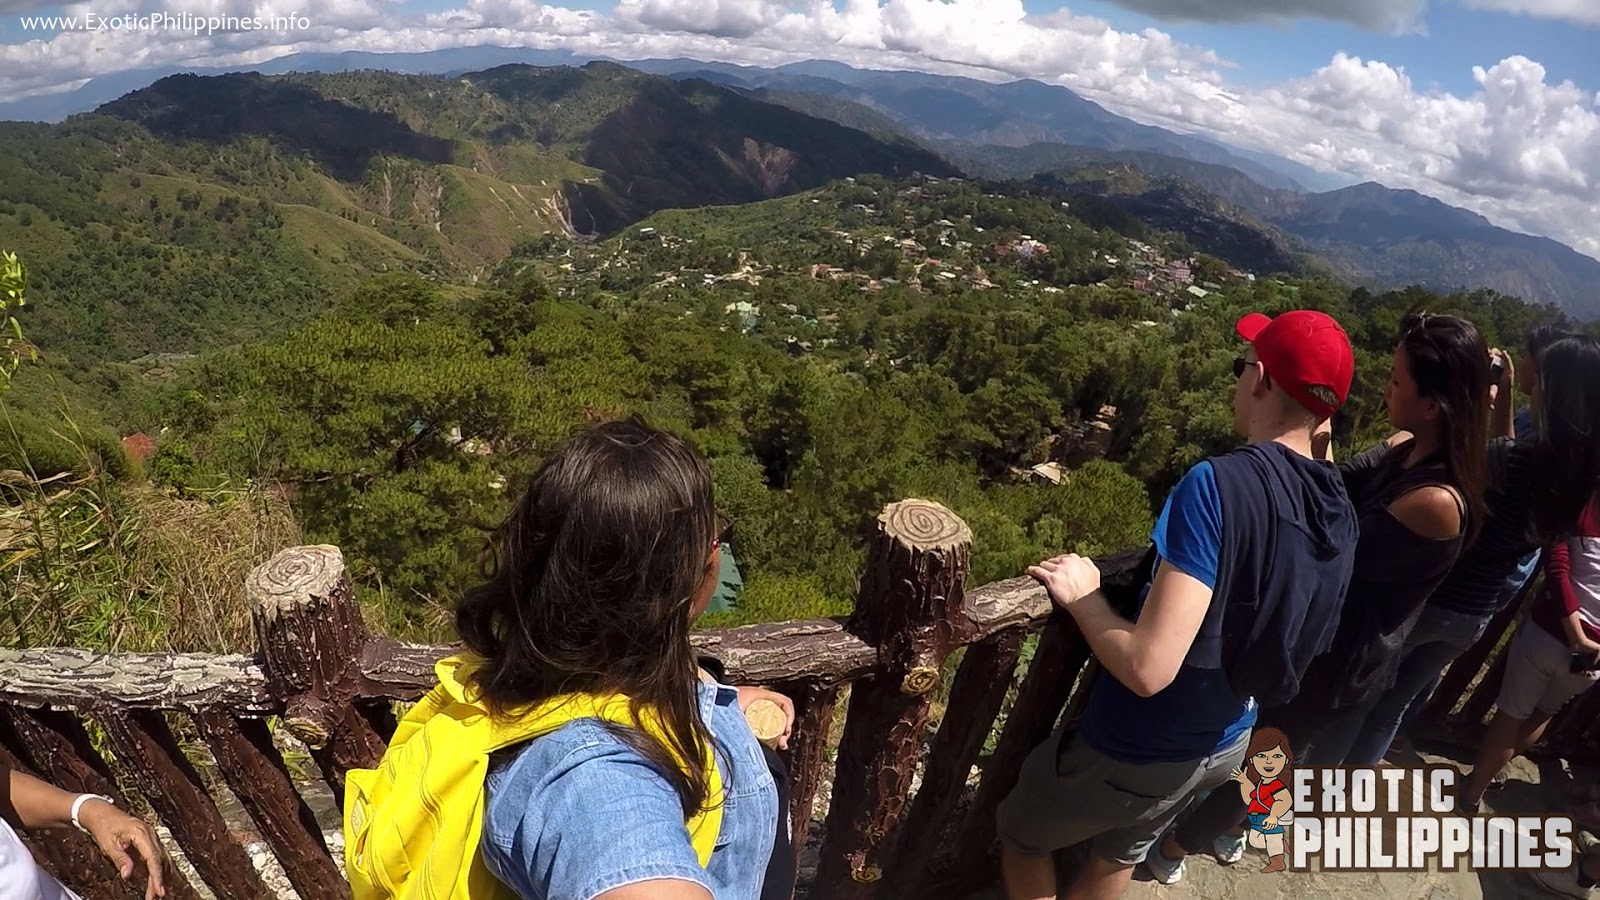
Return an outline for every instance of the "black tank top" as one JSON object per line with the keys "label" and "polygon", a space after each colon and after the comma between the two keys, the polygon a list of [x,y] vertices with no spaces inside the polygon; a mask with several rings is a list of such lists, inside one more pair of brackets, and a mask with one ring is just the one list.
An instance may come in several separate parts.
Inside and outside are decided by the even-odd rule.
{"label": "black tank top", "polygon": [[1436,454],[1408,469],[1403,464],[1414,443],[1410,441],[1388,450],[1382,444],[1339,466],[1359,519],[1360,529],[1351,584],[1330,651],[1314,660],[1301,687],[1304,700],[1338,710],[1357,704],[1394,685],[1403,646],[1429,597],[1446,578],[1460,554],[1467,529],[1467,509],[1461,505],[1462,532],[1451,539],[1433,539],[1415,534],[1394,516],[1388,507],[1406,494],[1426,486],[1448,487],[1461,506],[1460,490],[1452,483],[1442,457]]}

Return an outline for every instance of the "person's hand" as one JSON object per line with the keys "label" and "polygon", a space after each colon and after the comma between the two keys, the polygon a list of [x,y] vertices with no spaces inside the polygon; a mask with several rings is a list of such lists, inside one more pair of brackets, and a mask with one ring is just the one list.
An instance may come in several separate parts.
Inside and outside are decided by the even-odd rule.
{"label": "person's hand", "polygon": [[1572,647],[1573,653],[1582,653],[1594,659],[1600,660],[1600,644],[1591,639],[1586,635],[1579,635]]}
{"label": "person's hand", "polygon": [[752,704],[759,700],[767,700],[777,705],[784,712],[784,722],[782,732],[774,739],[778,749],[787,750],[795,719],[795,712],[793,701],[786,695],[759,687],[749,686],[737,687],[739,705],[742,712],[748,713]]}
{"label": "person's hand", "polygon": [[1235,769],[1230,777],[1232,781],[1242,784],[1254,786],[1253,782],[1250,779],[1243,768]]}
{"label": "person's hand", "polygon": [[146,900],[166,896],[165,883],[166,852],[153,830],[147,823],[101,800],[93,799],[84,803],[77,818],[104,854],[113,862],[123,880],[131,879],[135,873],[136,863],[130,851],[142,858],[148,873]]}
{"label": "person's hand", "polygon": [[1263,829],[1269,831],[1277,827],[1279,823],[1277,817],[1269,814],[1263,822]]}
{"label": "person's hand", "polygon": [[1096,565],[1088,559],[1072,553],[1050,559],[1028,569],[1027,574],[1041,583],[1046,589],[1053,603],[1066,610],[1075,602],[1099,590],[1101,586],[1101,575]]}
{"label": "person's hand", "polygon": [[1493,348],[1490,352],[1492,362],[1499,362],[1501,370],[1498,378],[1495,382],[1495,394],[1502,396],[1508,396],[1512,386],[1515,382],[1515,368],[1512,356],[1501,348]]}

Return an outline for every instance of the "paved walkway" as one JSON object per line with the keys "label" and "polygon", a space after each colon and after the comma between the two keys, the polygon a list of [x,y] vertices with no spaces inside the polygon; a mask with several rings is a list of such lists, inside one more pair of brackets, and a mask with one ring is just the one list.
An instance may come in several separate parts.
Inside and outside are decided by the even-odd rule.
{"label": "paved walkway", "polygon": [[[1328,898],[1336,900],[1550,900],[1554,898],[1527,874],[1518,872],[1345,873],[1291,872],[1264,875],[1259,871],[1266,861],[1260,851],[1251,850],[1236,866],[1221,866],[1210,855],[1190,856],[1184,879],[1171,887],[1155,884],[1141,868],[1124,900],[1299,900],[1303,898]],[[1485,798],[1484,811],[1513,815],[1564,811],[1572,804],[1557,782],[1565,778],[1558,763],[1548,762],[1541,767],[1521,758],[1514,762],[1508,785]],[[1440,763],[1461,765],[1461,761],[1427,754],[1407,754],[1392,759],[1393,764]],[[996,887],[969,900],[1001,900],[1003,893]]]}

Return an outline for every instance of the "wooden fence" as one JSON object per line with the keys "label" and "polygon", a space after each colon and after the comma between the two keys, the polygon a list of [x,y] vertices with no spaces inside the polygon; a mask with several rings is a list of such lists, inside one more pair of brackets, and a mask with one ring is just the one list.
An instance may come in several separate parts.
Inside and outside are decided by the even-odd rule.
{"label": "wooden fence", "polygon": [[[697,647],[720,658],[738,683],[767,685],[794,698],[798,718],[788,754],[792,780],[792,821],[797,847],[805,841],[819,787],[827,773],[834,721],[848,687],[848,706],[831,768],[832,790],[810,897],[840,900],[899,897],[958,898],[994,878],[994,813],[1027,753],[1078,707],[1097,668],[1081,635],[1028,577],[967,590],[971,533],[959,518],[938,504],[912,500],[887,507],[871,542],[854,613],[849,619],[764,624],[695,634]],[[350,896],[311,807],[294,782],[270,731],[274,721],[307,746],[323,781],[341,803],[344,772],[377,763],[395,726],[394,701],[413,701],[434,684],[433,664],[453,648],[407,645],[365,630],[338,550],[328,545],[287,549],[253,572],[246,587],[259,650],[255,656],[95,654],[74,650],[29,650],[0,653],[0,760],[71,790],[107,794],[127,806],[126,792],[136,792],[162,820],[207,887],[226,900],[272,896],[191,759],[207,753],[304,900]],[[120,879],[86,838],[68,830],[27,837],[38,860],[90,900],[143,896]],[[1143,551],[1100,561],[1108,594],[1131,597]],[[1565,714],[1555,729],[1560,749],[1586,756],[1595,745],[1591,714],[1580,722]],[[1474,693],[1454,669],[1439,693],[1466,699],[1453,727],[1487,712],[1482,685]],[[1029,634],[1040,633],[1031,663],[1019,680],[1013,677]],[[1495,665],[1486,653],[1463,659],[1460,672]],[[195,887],[180,881],[168,894],[177,900],[197,897]],[[943,714],[932,728],[936,702],[948,687]]]}

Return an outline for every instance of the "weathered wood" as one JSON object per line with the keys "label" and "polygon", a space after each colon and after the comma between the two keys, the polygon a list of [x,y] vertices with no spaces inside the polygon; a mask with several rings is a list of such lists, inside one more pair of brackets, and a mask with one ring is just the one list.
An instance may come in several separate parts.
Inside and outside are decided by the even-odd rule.
{"label": "weathered wood", "polygon": [[[33,858],[56,879],[77,892],[93,897],[118,898],[143,898],[143,890],[136,891],[132,883],[122,881],[111,863],[91,840],[76,831],[59,829],[47,834],[37,834],[24,831],[19,833]],[[0,769],[14,769],[49,782],[54,781],[49,768],[40,764],[20,743],[17,735],[8,728],[0,728],[4,740],[0,744]],[[0,794],[0,806],[8,816],[12,815],[8,798]],[[143,875],[142,866],[136,873],[136,877]]]}
{"label": "weathered wood", "polygon": [[1025,632],[1020,628],[1014,628],[967,648],[948,699],[940,728],[930,747],[921,783],[903,823],[899,844],[894,848],[885,869],[883,896],[921,896],[920,886],[968,780],[968,776],[994,726],[995,719],[1010,688]]}
{"label": "weathered wood", "polygon": [[261,667],[250,657],[235,655],[175,654],[102,654],[70,648],[38,648],[22,650],[0,650],[0,702],[31,708],[54,706],[88,707],[109,701],[128,706],[190,711],[218,707],[232,709],[243,715],[270,715],[280,708],[270,691]]}
{"label": "weathered wood", "polygon": [[1490,709],[1495,706],[1505,675],[1509,659],[1509,653],[1502,650],[1494,660],[1487,672],[1474,688],[1456,716],[1463,724],[1470,726],[1481,726]]}
{"label": "weathered wood", "polygon": [[127,710],[110,707],[95,712],[120,763],[183,849],[201,878],[221,897],[237,900],[272,897],[242,846],[230,836],[225,822],[195,769],[183,755],[161,713],[147,710]]}
{"label": "weathered wood", "polygon": [[[1018,626],[1039,624],[1051,615],[1053,606],[1041,584],[1031,577],[1024,576],[981,586],[968,592],[965,613],[972,624],[976,637],[983,638]],[[1114,606],[1126,606],[1125,598],[1135,598],[1142,579],[1141,567],[1147,551],[1141,549],[1120,553],[1095,562],[1108,595],[1112,596]]]}
{"label": "weathered wood", "polygon": [[840,690],[837,686],[810,683],[782,685],[780,689],[794,701],[796,719],[785,760],[789,770],[790,784],[790,818],[793,846],[797,851],[796,865],[798,878],[799,851],[804,848],[812,821],[816,797],[821,784],[833,719]]}
{"label": "weathered wood", "polygon": [[308,746],[339,802],[343,802],[343,774],[350,769],[377,766],[387,746],[355,705],[358,698],[375,694],[362,675],[360,664],[369,639],[339,549],[325,545],[287,549],[252,571],[246,585],[258,647],[272,691],[284,700],[283,726]]}
{"label": "weathered wood", "polygon": [[351,889],[334,863],[313,812],[295,788],[264,720],[237,718],[219,710],[194,715],[195,726],[216,759],[218,768],[282,865],[286,875],[302,898],[349,898]]}
{"label": "weathered wood", "polygon": [[876,892],[886,859],[882,854],[892,846],[917,767],[932,700],[945,659],[954,648],[972,638],[974,629],[963,614],[965,580],[970,564],[971,532],[958,516],[939,504],[912,499],[890,505],[879,518],[879,531],[871,543],[850,630],[879,649],[880,669],[852,684],[849,710],[838,754],[833,790],[813,893],[831,900],[864,900]]}
{"label": "weathered wood", "polygon": [[1059,612],[1053,614],[1038,642],[1030,668],[1019,687],[994,752],[984,766],[980,784],[967,817],[954,843],[956,867],[941,873],[934,896],[960,896],[994,877],[992,852],[996,834],[996,809],[1015,785],[1018,772],[1029,753],[1050,736],[1074,685],[1074,681],[1090,654],[1090,648],[1068,614]]}
{"label": "weathered wood", "polygon": [[[690,640],[699,653],[714,656],[723,661],[728,677],[741,684],[770,685],[801,681],[828,684],[840,684],[870,672],[877,663],[875,648],[846,630],[839,620],[803,620],[787,622],[767,623],[693,633]],[[362,659],[362,672],[373,691],[398,700],[415,701],[436,684],[435,664],[460,648],[409,644],[379,637],[369,643]]]}

